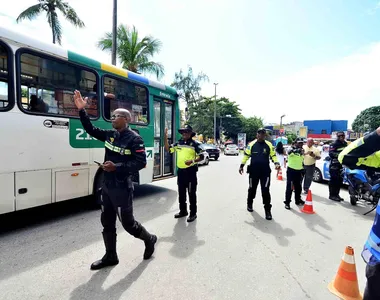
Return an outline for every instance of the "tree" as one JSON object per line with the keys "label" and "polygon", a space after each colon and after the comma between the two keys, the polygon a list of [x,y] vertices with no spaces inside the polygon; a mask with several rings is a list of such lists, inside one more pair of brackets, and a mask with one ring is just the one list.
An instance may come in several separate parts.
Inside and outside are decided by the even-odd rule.
{"label": "tree", "polygon": [[356,132],[361,132],[372,131],[379,127],[380,125],[380,106],[373,106],[362,111],[355,119],[352,125],[352,129]]}
{"label": "tree", "polygon": [[188,107],[195,104],[199,100],[201,100],[201,93],[200,95],[201,87],[201,83],[209,80],[208,76],[202,72],[195,76],[193,73],[192,67],[188,65],[188,71],[186,76],[181,69],[180,72],[176,73],[175,74],[174,82],[170,85],[177,90],[180,98],[184,99]]}
{"label": "tree", "polygon": [[264,127],[263,124],[263,119],[255,116],[254,117],[244,118],[243,121],[243,132],[247,133],[246,134],[246,136],[247,142],[252,141],[256,138],[257,132],[258,129]]}
{"label": "tree", "polygon": [[[144,73],[154,73],[158,79],[164,75],[164,68],[162,64],[151,60],[154,55],[160,52],[162,45],[161,41],[150,36],[144,36],[141,40],[135,26],[131,29],[125,25],[119,25],[117,32],[117,56],[121,63],[123,68],[139,74]],[[102,51],[112,52],[112,33],[106,33],[104,38],[100,39],[97,45]]]}
{"label": "tree", "polygon": [[80,19],[75,11],[68,3],[61,0],[38,0],[39,3],[31,6],[22,12],[16,19],[17,23],[25,19],[34,20],[40,13],[46,12],[47,20],[52,31],[53,42],[55,45],[56,39],[61,46],[62,30],[60,20],[59,22],[57,11],[60,11],[63,15],[70,23],[76,27],[82,28],[86,25]]}
{"label": "tree", "polygon": [[294,140],[295,141],[297,139],[297,135],[294,133],[287,133],[286,136],[288,140],[288,144],[292,144]]}

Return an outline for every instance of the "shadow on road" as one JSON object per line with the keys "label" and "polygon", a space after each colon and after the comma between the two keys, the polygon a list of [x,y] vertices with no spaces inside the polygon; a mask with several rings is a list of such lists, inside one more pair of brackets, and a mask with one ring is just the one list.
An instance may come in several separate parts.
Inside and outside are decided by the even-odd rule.
{"label": "shadow on road", "polygon": [[[75,200],[61,205],[30,210],[13,214],[10,223],[15,225],[16,229],[12,228],[0,234],[0,241],[1,257],[6,258],[0,261],[0,280],[7,278],[58,258],[85,247],[93,243],[102,241],[100,217],[100,211],[91,210],[79,201]],[[136,219],[143,224],[164,214],[171,208],[177,197],[176,191],[152,185],[145,185],[136,189],[134,204],[134,212]],[[125,231],[117,220],[118,232]]]}
{"label": "shadow on road", "polygon": [[330,240],[332,239],[328,236],[324,234],[314,227],[319,226],[326,230],[331,231],[332,229],[327,223],[325,219],[318,214],[317,212],[314,214],[306,214],[298,210],[302,207],[290,209],[291,212],[304,219],[305,221],[306,227],[311,231],[316,233],[320,235],[326,239]]}
{"label": "shadow on road", "polygon": [[269,221],[265,219],[259,214],[255,211],[252,214],[254,220],[253,222],[249,222],[245,221],[246,223],[263,232],[264,233],[273,235],[279,245],[285,247],[289,245],[289,240],[286,238],[295,235],[295,233],[292,229],[288,228],[284,228],[278,223],[273,219]]}
{"label": "shadow on road", "polygon": [[137,281],[147,267],[150,261],[141,261],[137,267],[135,268],[121,280],[106,289],[103,289],[102,286],[106,280],[112,269],[108,268],[100,270],[94,273],[88,282],[78,287],[71,292],[70,300],[80,300],[89,299],[94,300],[115,299],[120,299],[123,293],[127,291],[135,281]]}
{"label": "shadow on road", "polygon": [[172,236],[168,237],[160,237],[158,241],[160,243],[172,243],[173,245],[169,252],[173,256],[179,258],[184,259],[192,255],[196,248],[204,245],[206,241],[202,240],[198,240],[196,233],[196,228],[197,220],[187,225],[186,218],[181,218],[183,219],[179,219],[174,227]]}

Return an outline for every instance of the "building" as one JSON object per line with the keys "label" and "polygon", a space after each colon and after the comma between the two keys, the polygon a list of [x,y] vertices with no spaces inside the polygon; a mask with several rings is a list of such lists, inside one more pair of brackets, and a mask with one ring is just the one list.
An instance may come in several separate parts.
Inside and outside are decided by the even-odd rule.
{"label": "building", "polygon": [[308,128],[308,137],[315,138],[327,139],[331,139],[333,134],[339,131],[347,132],[348,122],[347,120],[306,120],[302,123]]}

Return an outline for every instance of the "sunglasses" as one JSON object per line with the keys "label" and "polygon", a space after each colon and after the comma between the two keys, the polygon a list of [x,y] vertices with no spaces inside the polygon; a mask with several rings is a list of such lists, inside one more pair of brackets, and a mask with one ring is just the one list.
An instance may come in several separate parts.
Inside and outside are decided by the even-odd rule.
{"label": "sunglasses", "polygon": [[117,118],[127,118],[125,116],[117,114],[115,115],[116,114],[112,115],[111,116],[111,120],[113,120]]}

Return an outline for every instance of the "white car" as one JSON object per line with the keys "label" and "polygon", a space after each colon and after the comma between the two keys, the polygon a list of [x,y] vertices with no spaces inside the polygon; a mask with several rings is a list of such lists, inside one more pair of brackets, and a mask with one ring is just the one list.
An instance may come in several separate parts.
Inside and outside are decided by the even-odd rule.
{"label": "white car", "polygon": [[237,155],[238,157],[239,153],[239,149],[237,145],[235,144],[229,144],[225,146],[224,154],[227,155]]}
{"label": "white car", "polygon": [[[329,167],[330,163],[330,157],[328,156],[324,157],[319,160],[317,160],[316,165],[313,176],[313,181],[318,182],[329,181],[330,179]],[[347,185],[348,185],[346,178],[344,178],[343,183]]]}
{"label": "white car", "polygon": [[208,153],[205,149],[205,148],[202,143],[201,145],[199,142],[199,146],[201,150],[202,149],[203,159],[202,161],[198,162],[198,165],[208,165],[209,163],[210,158]]}

